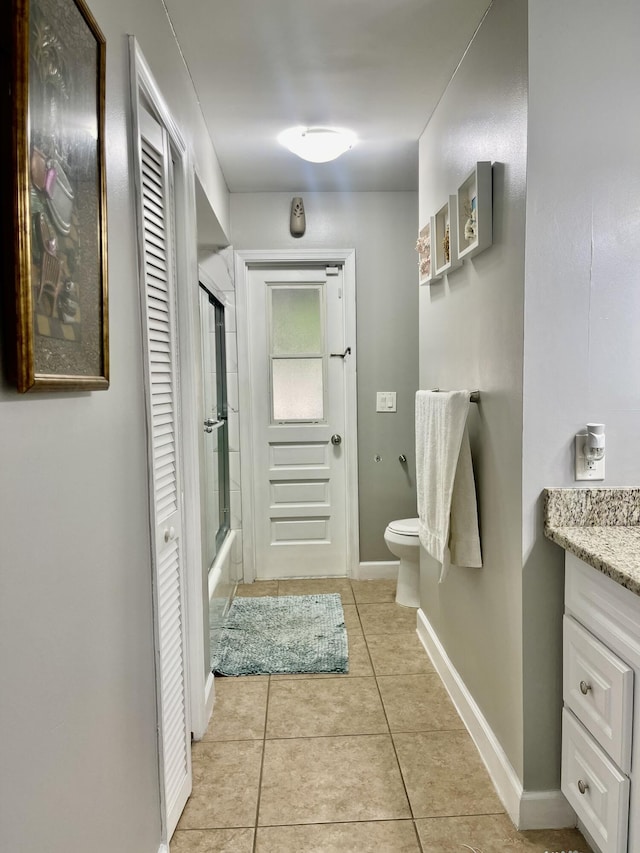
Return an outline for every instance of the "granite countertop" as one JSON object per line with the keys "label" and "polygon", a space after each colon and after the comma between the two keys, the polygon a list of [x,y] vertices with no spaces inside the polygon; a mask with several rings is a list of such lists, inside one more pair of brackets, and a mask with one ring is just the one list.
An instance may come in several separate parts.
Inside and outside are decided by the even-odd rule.
{"label": "granite countertop", "polygon": [[544,490],[544,532],[547,537],[585,562],[636,594],[640,595],[640,489],[591,489],[587,488],[565,489],[550,488]]}

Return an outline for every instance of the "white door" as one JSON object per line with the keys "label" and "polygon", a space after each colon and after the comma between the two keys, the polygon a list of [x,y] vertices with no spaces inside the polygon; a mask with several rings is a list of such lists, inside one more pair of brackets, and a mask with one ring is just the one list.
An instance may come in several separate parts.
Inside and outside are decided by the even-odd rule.
{"label": "white door", "polygon": [[343,272],[340,266],[315,266],[296,268],[250,268],[247,280],[247,297],[252,397],[252,438],[254,466],[254,524],[256,575],[258,579],[347,575],[347,532],[345,426],[345,370],[349,344],[345,339]]}
{"label": "white door", "polygon": [[140,171],[143,271],[143,303],[147,376],[147,403],[150,447],[149,452],[153,546],[160,767],[167,835],[171,836],[191,790],[190,722],[187,708],[185,598],[182,551],[178,375],[176,361],[176,326],[174,209],[171,179],[171,155],[166,131],[141,105],[138,113],[140,133]]}

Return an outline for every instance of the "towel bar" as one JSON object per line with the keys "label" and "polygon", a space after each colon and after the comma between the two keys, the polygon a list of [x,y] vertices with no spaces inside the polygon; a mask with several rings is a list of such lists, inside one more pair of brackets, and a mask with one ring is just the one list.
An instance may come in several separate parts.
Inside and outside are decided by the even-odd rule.
{"label": "towel bar", "polygon": [[[478,403],[480,398],[480,394],[479,390],[475,390],[470,392],[470,402]],[[439,392],[444,389],[435,388],[431,390],[434,392]]]}

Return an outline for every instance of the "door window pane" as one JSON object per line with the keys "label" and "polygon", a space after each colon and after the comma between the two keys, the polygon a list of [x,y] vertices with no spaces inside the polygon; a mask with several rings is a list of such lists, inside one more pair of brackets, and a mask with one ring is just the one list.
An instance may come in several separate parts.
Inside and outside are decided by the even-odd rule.
{"label": "door window pane", "polygon": [[302,285],[298,287],[286,287],[274,286],[270,288],[271,296],[271,355],[293,355],[322,353],[323,343],[320,288]]}
{"label": "door window pane", "polygon": [[324,420],[324,402],[323,357],[316,358],[280,358],[272,360],[273,421]]}

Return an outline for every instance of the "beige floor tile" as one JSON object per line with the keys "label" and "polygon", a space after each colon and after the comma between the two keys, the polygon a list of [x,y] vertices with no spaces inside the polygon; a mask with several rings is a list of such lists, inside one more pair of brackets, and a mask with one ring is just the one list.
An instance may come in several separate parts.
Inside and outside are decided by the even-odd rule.
{"label": "beige floor tile", "polygon": [[578,853],[590,853],[590,849],[577,829],[559,830],[540,830],[533,832],[517,832],[507,815],[484,815],[482,816],[424,819],[417,820],[416,824],[422,845],[423,853],[459,853],[464,850],[474,849],[487,853],[550,853],[564,851],[578,851]]}
{"label": "beige floor tile", "polygon": [[355,632],[358,636],[363,636],[360,620],[358,613],[357,608],[354,604],[343,604],[344,619],[348,634],[351,632]]}
{"label": "beige floor tile", "polygon": [[298,674],[275,674],[270,676],[272,681],[309,679],[320,680],[328,678],[347,678],[373,676],[373,672],[366,644],[363,636],[348,634],[348,657],[349,671],[343,674],[331,673],[310,674],[306,673]]}
{"label": "beige floor tile", "polygon": [[216,829],[212,830],[189,830],[177,831],[171,839],[170,847],[171,853],[252,853],[253,849],[254,835],[254,829]]}
{"label": "beige floor tile", "polygon": [[354,604],[355,602],[351,588],[351,584],[348,578],[320,578],[316,579],[300,579],[282,580],[278,581],[278,595],[311,595],[316,594],[339,593],[341,596],[343,604]]}
{"label": "beige floor tile", "polygon": [[492,786],[486,770],[470,737],[466,731],[446,731],[448,732],[410,733],[393,734],[393,738],[414,818],[426,817],[502,813],[504,809]]}
{"label": "beige floor tile", "polygon": [[193,790],[178,825],[178,829],[199,829],[239,827],[253,827],[255,823],[263,743],[254,741],[237,741],[233,742],[199,742],[192,745]]}
{"label": "beige floor tile", "polygon": [[293,680],[273,682],[270,689],[266,733],[267,738],[290,738],[389,733],[387,722],[375,679],[369,677],[345,679],[335,678],[320,680]]}
{"label": "beige floor tile", "polygon": [[390,735],[366,735],[365,736],[270,740],[266,741],[264,759],[258,826],[264,826],[397,819],[411,817]]}
{"label": "beige floor tile", "polygon": [[217,741],[261,739],[264,737],[268,686],[268,678],[262,677],[262,681],[240,678],[215,678],[215,701],[213,713],[203,741]]}
{"label": "beige floor tile", "polygon": [[238,584],[236,591],[236,596],[247,597],[278,596],[278,580],[272,581],[258,581],[248,584]]}
{"label": "beige floor tile", "polygon": [[355,600],[357,604],[368,603],[395,603],[397,580],[364,580],[362,581],[352,581],[351,584]]}
{"label": "beige floor tile", "polygon": [[434,672],[434,667],[422,644],[415,633],[411,634],[368,634],[366,638],[367,644],[376,675],[423,674]]}
{"label": "beige floor tile", "polygon": [[379,676],[377,680],[391,732],[411,732],[464,729],[464,725],[455,708],[438,674],[433,673],[422,675]]}
{"label": "beige floor tile", "polygon": [[256,842],[256,853],[337,853],[421,853],[412,820],[402,821],[388,821],[298,826],[266,827],[257,829]]}
{"label": "beige floor tile", "polygon": [[417,609],[404,607],[391,603],[373,604],[358,604],[358,611],[365,636],[372,634],[415,633],[417,622]]}
{"label": "beige floor tile", "polygon": [[349,634],[348,639],[349,677],[362,677],[369,676],[374,674],[365,640],[363,636]]}

